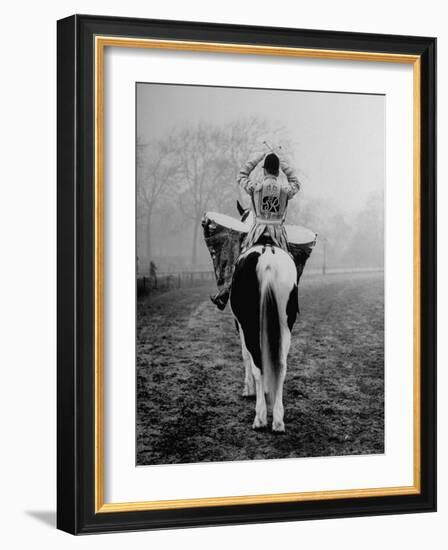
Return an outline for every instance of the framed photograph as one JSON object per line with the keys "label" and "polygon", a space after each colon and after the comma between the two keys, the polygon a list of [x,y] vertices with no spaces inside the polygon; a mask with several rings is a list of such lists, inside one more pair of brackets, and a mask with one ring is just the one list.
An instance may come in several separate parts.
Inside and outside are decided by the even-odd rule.
{"label": "framed photograph", "polygon": [[435,95],[436,40],[432,38],[75,15],[58,23],[58,528],[73,534],[435,511],[436,505],[436,370]]}

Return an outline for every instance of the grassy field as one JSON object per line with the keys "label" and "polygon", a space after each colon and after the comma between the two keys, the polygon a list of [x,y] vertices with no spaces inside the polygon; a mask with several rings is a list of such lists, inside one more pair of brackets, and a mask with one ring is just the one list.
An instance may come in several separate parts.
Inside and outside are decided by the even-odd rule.
{"label": "grassy field", "polygon": [[187,289],[175,290],[139,301],[137,337],[137,465],[156,464],[380,453],[384,452],[384,322],[383,273],[368,274],[308,275],[302,279],[299,290],[301,314],[293,330],[284,395],[286,434],[275,435],[269,431],[252,431],[255,400],[242,397],[243,369],[239,339],[230,311],[219,312],[208,299],[214,288],[208,285]]}

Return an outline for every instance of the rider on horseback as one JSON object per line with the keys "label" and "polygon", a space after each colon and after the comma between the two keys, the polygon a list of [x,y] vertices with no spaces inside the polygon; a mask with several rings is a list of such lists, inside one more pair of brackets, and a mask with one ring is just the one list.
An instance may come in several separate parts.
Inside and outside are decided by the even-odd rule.
{"label": "rider on horseback", "polygon": [[[248,161],[240,171],[237,180],[238,184],[250,195],[255,218],[254,224],[242,242],[242,248],[243,252],[255,244],[260,243],[268,243],[281,248],[289,253],[286,231],[284,225],[288,201],[300,190],[300,183],[292,168],[288,165],[284,158],[280,159],[278,154],[271,150],[268,154],[260,153],[254,158]],[[223,311],[229,298],[232,272],[228,269],[223,286],[217,294],[210,299]],[[250,178],[251,173],[264,158],[263,171],[260,178]]]}

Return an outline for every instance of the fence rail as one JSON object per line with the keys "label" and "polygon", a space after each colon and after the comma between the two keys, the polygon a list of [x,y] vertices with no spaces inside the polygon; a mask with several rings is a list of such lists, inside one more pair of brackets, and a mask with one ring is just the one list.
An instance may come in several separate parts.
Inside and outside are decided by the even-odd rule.
{"label": "fence rail", "polygon": [[[192,271],[162,272],[152,277],[142,276],[137,276],[137,292],[138,296],[142,296],[152,291],[166,292],[170,290],[198,286],[207,282],[216,280],[212,270],[202,270],[200,271]],[[305,269],[304,275],[311,275],[315,274],[324,275],[351,273],[365,273],[380,272],[384,271],[384,267],[342,267],[340,268],[326,268],[325,272],[320,269],[313,268]]]}
{"label": "fence rail", "polygon": [[205,271],[183,271],[157,274],[157,276],[145,277],[137,277],[137,294],[140,296],[146,294],[151,290],[166,291],[178,288],[186,288],[200,285],[205,282],[214,280],[214,272],[210,270]]}
{"label": "fence rail", "polygon": [[324,271],[322,268],[309,268],[305,267],[304,274],[320,274],[324,275],[328,274],[359,273],[364,273],[383,272],[385,267],[336,267],[330,268],[326,267]]}

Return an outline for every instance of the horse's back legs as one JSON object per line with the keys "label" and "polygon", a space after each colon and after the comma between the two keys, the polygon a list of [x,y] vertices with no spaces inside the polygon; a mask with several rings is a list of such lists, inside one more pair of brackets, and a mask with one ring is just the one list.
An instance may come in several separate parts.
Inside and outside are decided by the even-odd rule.
{"label": "horse's back legs", "polygon": [[253,376],[255,380],[256,394],[256,399],[255,416],[253,424],[253,429],[258,429],[263,428],[267,426],[267,408],[265,395],[264,388],[263,378],[260,369],[255,365],[251,358]]}
{"label": "horse's back legs", "polygon": [[242,354],[245,372],[244,386],[242,396],[247,397],[253,396],[256,394],[255,381],[252,370],[252,360],[249,352],[246,347],[243,332],[241,327],[238,323],[239,334],[240,334]]}
{"label": "horse's back legs", "polygon": [[284,418],[283,395],[283,389],[287,368],[287,358],[290,346],[291,338],[290,332],[286,326],[282,326],[282,344],[280,364],[280,371],[277,378],[277,386],[274,393],[273,414],[272,430],[275,432],[285,432]]}
{"label": "horse's back legs", "polygon": [[260,429],[267,426],[267,408],[264,390],[263,378],[260,370],[253,361],[252,357],[245,344],[244,335],[242,329],[238,322],[239,333],[240,333],[242,353],[245,370],[245,379],[244,383],[243,396],[247,397],[256,395],[255,417],[253,424],[253,429]]}
{"label": "horse's back legs", "polygon": [[285,430],[284,420],[283,393],[283,389],[284,381],[286,374],[286,363],[283,367],[283,364],[278,378],[274,401],[273,406],[273,413],[272,432],[284,432]]}

